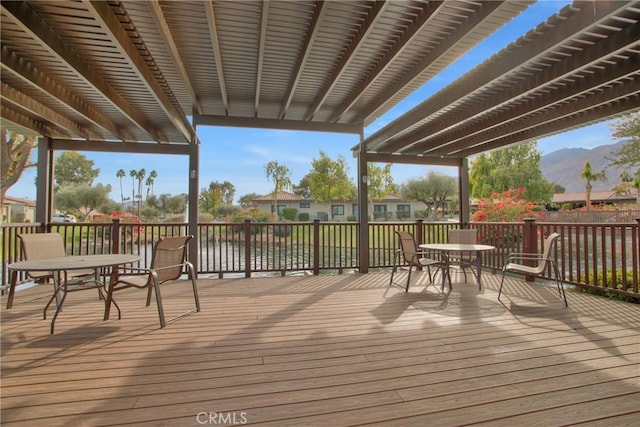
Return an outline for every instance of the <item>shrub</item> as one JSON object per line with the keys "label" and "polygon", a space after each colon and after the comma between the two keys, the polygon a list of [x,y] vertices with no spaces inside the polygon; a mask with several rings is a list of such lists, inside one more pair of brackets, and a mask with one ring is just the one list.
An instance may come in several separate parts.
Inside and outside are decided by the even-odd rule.
{"label": "shrub", "polygon": [[286,224],[288,225],[274,225],[273,228],[273,232],[274,236],[281,237],[285,237],[283,238],[289,237],[292,233],[292,229],[293,229],[292,225]]}
{"label": "shrub", "polygon": [[290,221],[294,221],[296,217],[297,213],[297,209],[293,208],[284,208],[282,212],[282,217]]}
{"label": "shrub", "polygon": [[544,218],[544,213],[538,210],[538,206],[534,203],[520,197],[525,191],[522,187],[516,190],[507,190],[502,193],[496,192],[492,192],[488,199],[481,199],[478,204],[478,209],[472,214],[472,221],[477,222],[518,222],[522,221],[526,218]]}
{"label": "shrub", "polygon": [[[243,223],[246,219],[250,219],[253,222],[263,223],[266,222],[270,222],[274,220],[273,216],[268,212],[264,211],[254,208],[247,208],[249,209],[244,209],[233,214],[224,219],[228,222]],[[251,234],[258,234],[261,227],[257,226],[252,226],[250,230]],[[240,233],[244,231],[244,225],[239,225],[234,227],[234,232]]]}
{"label": "shrub", "polygon": [[218,207],[215,211],[215,216],[218,218],[222,218],[227,217],[231,215],[233,215],[241,211],[240,207],[226,204]]}
{"label": "shrub", "polygon": [[411,215],[410,211],[398,211],[397,210],[396,215],[399,220],[408,219],[409,219]]}
{"label": "shrub", "polygon": [[298,214],[298,221],[309,221],[310,219],[310,214],[305,212],[303,213]]}
{"label": "shrub", "polygon": [[353,222],[357,221],[357,219],[355,215],[350,215],[347,217],[347,221],[349,221]]}
{"label": "shrub", "polygon": [[414,213],[414,217],[418,219],[426,219],[428,216],[428,211],[426,210],[415,210]]}

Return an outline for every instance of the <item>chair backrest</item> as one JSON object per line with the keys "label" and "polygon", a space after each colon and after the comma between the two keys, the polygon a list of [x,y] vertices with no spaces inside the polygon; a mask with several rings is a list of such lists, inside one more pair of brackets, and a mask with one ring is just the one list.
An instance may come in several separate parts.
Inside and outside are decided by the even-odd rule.
{"label": "chair backrest", "polygon": [[546,259],[550,258],[551,250],[556,242],[560,235],[559,233],[552,233],[545,239],[543,248],[543,252],[542,256],[546,261]]}
{"label": "chair backrest", "polygon": [[407,263],[419,266],[418,258],[416,255],[418,251],[417,245],[413,235],[411,233],[403,231],[394,231],[398,237],[400,248],[404,259]]}
{"label": "chair backrest", "polygon": [[541,261],[536,268],[536,274],[541,274],[544,270],[546,266],[547,261],[550,259],[551,251],[558,238],[561,236],[557,233],[552,233],[545,239],[543,248],[542,257]]}
{"label": "chair backrest", "polygon": [[[29,234],[19,234],[18,237],[21,241],[22,249],[25,259],[30,260],[67,256],[62,237],[59,233],[31,233]],[[35,279],[52,276],[49,272],[28,272],[29,276]]]}
{"label": "chair backrest", "polygon": [[448,235],[449,243],[468,244],[477,244],[477,229],[450,229]]}
{"label": "chair backrest", "polygon": [[157,271],[158,279],[160,283],[170,280],[176,280],[182,275],[186,259],[187,249],[187,242],[194,236],[189,235],[185,236],[178,236],[163,238],[158,241],[154,246],[151,268]]}

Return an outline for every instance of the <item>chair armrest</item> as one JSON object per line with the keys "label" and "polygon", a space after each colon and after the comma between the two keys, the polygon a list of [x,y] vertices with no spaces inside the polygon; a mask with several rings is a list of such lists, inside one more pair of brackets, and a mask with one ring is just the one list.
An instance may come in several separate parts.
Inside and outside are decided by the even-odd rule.
{"label": "chair armrest", "polygon": [[516,253],[513,253],[508,255],[505,261],[508,262],[506,263],[511,262],[515,260],[536,261],[551,260],[550,258],[546,258],[539,254]]}

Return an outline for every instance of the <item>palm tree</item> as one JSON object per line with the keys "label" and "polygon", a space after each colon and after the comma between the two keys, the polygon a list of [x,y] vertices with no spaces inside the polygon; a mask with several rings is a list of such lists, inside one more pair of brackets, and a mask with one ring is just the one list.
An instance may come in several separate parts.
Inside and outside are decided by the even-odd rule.
{"label": "palm tree", "polygon": [[138,181],[138,218],[140,218],[140,214],[142,201],[141,191],[142,193],[142,183],[144,178],[146,174],[146,170],[143,168],[136,172],[136,176],[135,177]]}
{"label": "palm tree", "polygon": [[591,183],[597,181],[606,181],[606,175],[602,172],[593,172],[590,162],[586,160],[584,168],[580,174],[580,178],[584,179],[586,181],[585,188],[586,208],[590,211],[591,203],[591,193],[592,187]]}
{"label": "palm tree", "polygon": [[620,173],[620,178],[624,186],[624,190],[625,194],[629,194],[630,192],[630,187],[631,187],[634,180],[634,177],[628,171],[624,171]]}
{"label": "palm tree", "polygon": [[146,181],[145,180],[145,184],[147,187],[147,200],[149,197],[149,195],[153,196],[153,187],[155,179],[157,176],[157,172],[153,169],[149,174],[149,175]]}
{"label": "palm tree", "polygon": [[129,171],[129,176],[133,177],[132,178],[132,200],[131,198],[132,205],[132,210],[133,208],[133,204],[134,204],[136,199],[135,196],[135,180],[137,176],[137,171],[133,169]]}
{"label": "palm tree", "polygon": [[126,176],[126,174],[124,170],[123,169],[119,169],[116,174],[116,177],[119,178],[120,185],[121,201],[121,203],[124,211],[124,198],[123,191],[122,178]]}

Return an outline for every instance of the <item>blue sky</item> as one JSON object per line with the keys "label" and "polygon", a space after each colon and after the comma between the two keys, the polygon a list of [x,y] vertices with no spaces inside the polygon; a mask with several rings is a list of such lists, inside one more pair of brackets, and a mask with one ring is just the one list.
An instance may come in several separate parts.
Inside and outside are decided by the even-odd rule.
{"label": "blue sky", "polygon": [[[291,180],[295,185],[309,170],[312,159],[318,158],[321,150],[334,159],[341,155],[347,160],[349,171],[355,182],[356,164],[350,149],[359,142],[358,136],[326,133],[215,127],[199,127],[197,131],[201,142],[200,153],[200,188],[205,188],[213,181],[230,181],[236,188],[235,200],[248,193],[268,194],[274,189],[265,176],[265,166],[271,159],[285,165],[291,170]],[[372,134],[498,51],[569,3],[565,1],[539,1],[432,80],[423,86],[365,129],[365,137]],[[110,184],[112,188],[111,198],[118,201],[120,197],[119,181],[115,173],[122,168],[128,173],[123,182],[123,192],[128,195],[131,191],[132,182],[128,174],[129,170],[144,168],[148,172],[155,169],[158,173],[154,187],[154,194],[168,193],[174,195],[188,192],[188,160],[186,156],[117,154],[81,152],[88,158],[94,161],[94,166],[101,171],[94,183]],[[564,148],[592,148],[596,146],[614,143],[607,123],[601,123],[539,140],[537,148],[545,154]],[[457,169],[450,168],[404,165],[392,165],[392,174],[396,183],[402,183],[411,178],[423,177],[432,169],[455,177]],[[35,199],[35,168],[25,171],[20,181],[10,188],[7,194],[16,197]]]}

